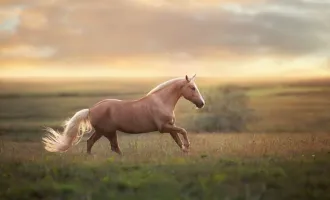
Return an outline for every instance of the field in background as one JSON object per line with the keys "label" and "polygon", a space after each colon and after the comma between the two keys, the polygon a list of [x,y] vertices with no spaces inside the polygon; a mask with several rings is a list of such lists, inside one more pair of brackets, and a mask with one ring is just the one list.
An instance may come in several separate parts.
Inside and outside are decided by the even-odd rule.
{"label": "field in background", "polygon": [[[86,137],[79,145],[62,155],[48,153],[44,151],[40,142],[43,125],[59,129],[64,119],[71,116],[78,110],[88,107],[105,98],[133,99],[141,97],[160,82],[167,79],[119,80],[107,81],[43,82],[36,81],[24,82],[0,81],[0,199],[116,199],[221,199],[232,200],[246,199],[250,200],[279,199],[330,199],[330,182],[329,178],[330,158],[330,80],[289,83],[285,82],[236,84],[243,88],[249,99],[249,107],[254,110],[257,119],[248,123],[246,133],[189,133],[192,147],[190,154],[182,154],[168,134],[155,133],[139,135],[120,134],[119,140],[124,156],[120,157],[110,151],[109,143],[103,137],[93,148],[93,156],[86,156]],[[177,107],[177,117],[180,122],[188,121],[190,116],[198,114],[193,105],[182,100]],[[198,79],[198,84],[202,93],[211,87],[226,85],[218,80]]]}
{"label": "field in background", "polygon": [[[0,118],[0,134],[4,136],[17,136],[17,138],[24,137],[40,136],[43,126],[50,126],[59,128],[64,119],[73,115],[76,111],[93,105],[104,98],[136,99],[141,97],[151,90],[156,85],[168,79],[163,78],[159,80],[157,79],[130,80],[132,79],[117,79],[110,81],[94,81],[90,80],[70,82],[66,81],[52,82],[41,82],[37,81],[27,82],[0,82],[0,105],[1,109]],[[330,80],[324,80],[322,81],[317,81],[289,83],[284,82],[272,83],[245,83],[236,84],[243,88],[249,98],[248,107],[254,110],[255,119],[247,124],[247,132],[257,133],[308,132],[326,132],[330,131]],[[187,125],[192,114],[198,114],[198,112],[191,103],[181,99],[176,110],[177,120],[180,125]],[[225,86],[226,84],[214,79],[205,79],[199,78],[197,82],[202,93],[215,86]]]}

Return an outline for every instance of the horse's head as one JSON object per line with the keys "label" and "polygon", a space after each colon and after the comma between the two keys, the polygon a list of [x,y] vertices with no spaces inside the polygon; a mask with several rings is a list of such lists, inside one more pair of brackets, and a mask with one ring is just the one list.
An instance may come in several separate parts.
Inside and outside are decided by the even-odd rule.
{"label": "horse's head", "polygon": [[201,108],[204,107],[205,103],[205,102],[195,82],[194,81],[196,74],[191,78],[190,79],[187,75],[186,78],[186,82],[184,86],[182,88],[182,95],[183,97],[191,102],[196,105],[197,108]]}

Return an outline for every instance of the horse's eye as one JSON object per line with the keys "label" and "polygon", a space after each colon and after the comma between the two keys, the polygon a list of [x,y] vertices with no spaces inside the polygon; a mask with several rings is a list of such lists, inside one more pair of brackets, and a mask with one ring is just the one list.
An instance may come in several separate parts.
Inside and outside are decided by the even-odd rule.
{"label": "horse's eye", "polygon": [[192,87],[192,90],[195,91],[197,89],[194,87]]}

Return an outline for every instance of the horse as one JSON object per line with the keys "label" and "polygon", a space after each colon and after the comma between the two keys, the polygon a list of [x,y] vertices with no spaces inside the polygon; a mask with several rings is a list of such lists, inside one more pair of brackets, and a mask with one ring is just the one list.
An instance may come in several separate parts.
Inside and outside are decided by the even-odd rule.
{"label": "horse", "polygon": [[[87,153],[91,155],[91,150],[95,142],[104,136],[109,140],[111,146],[111,150],[122,156],[122,152],[119,146],[117,138],[117,131],[130,134],[137,134],[154,132],[169,133],[180,149],[184,152],[188,152],[190,147],[190,142],[185,129],[177,126],[175,123],[175,115],[174,110],[179,100],[182,97],[194,104],[199,109],[204,108],[205,102],[194,80],[197,74],[190,78],[187,76],[172,79],[158,85],[142,98],[135,100],[106,99],[99,102],[87,109],[83,109],[77,112],[68,120],[64,124],[64,131],[60,133],[49,127],[45,127],[46,135],[41,139],[46,151],[53,152],[64,153],[71,147],[78,144],[81,140],[84,134],[88,132],[93,134],[87,139]],[[184,141],[183,143],[178,134],[182,135]]]}

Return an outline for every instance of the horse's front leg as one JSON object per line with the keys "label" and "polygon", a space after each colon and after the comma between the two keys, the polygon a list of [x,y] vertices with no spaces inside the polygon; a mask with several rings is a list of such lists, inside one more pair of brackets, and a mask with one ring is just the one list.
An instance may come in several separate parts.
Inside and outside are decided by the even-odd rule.
{"label": "horse's front leg", "polygon": [[185,147],[182,143],[182,142],[177,132],[170,132],[170,134],[176,143],[182,150],[183,151],[185,152],[189,149],[185,148]]}
{"label": "horse's front leg", "polygon": [[189,139],[187,135],[187,131],[186,130],[182,128],[182,131],[178,132],[181,134],[182,134],[182,135],[184,139],[184,145],[188,150],[190,146],[190,142]]}
{"label": "horse's front leg", "polygon": [[[172,137],[182,150],[186,152],[188,149],[190,145],[190,143],[187,135],[187,131],[185,129],[178,127],[173,124],[167,124],[163,125],[161,132],[166,132],[170,133]],[[182,142],[178,135],[178,133],[182,134],[182,135],[184,139],[184,143],[182,146]]]}

